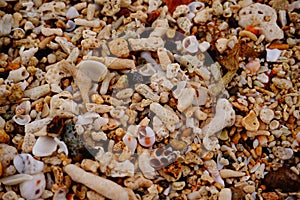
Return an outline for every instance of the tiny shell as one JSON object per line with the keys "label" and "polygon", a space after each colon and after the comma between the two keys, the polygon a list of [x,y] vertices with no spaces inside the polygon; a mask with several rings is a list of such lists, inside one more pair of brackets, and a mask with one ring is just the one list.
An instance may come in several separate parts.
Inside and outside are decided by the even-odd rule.
{"label": "tiny shell", "polygon": [[252,74],[258,71],[261,65],[260,66],[260,61],[256,60],[252,60],[248,62],[245,66],[246,69]]}
{"label": "tiny shell", "polygon": [[68,157],[68,150],[67,146],[64,142],[59,140],[59,139],[55,137],[54,140],[57,144],[58,146],[58,153],[62,153],[63,151]]}
{"label": "tiny shell", "polygon": [[33,147],[32,151],[33,155],[41,157],[48,156],[50,156],[55,150],[56,152],[57,144],[54,139],[54,138],[46,136],[40,136],[37,140],[34,146]]}
{"label": "tiny shell", "polygon": [[78,17],[79,16],[79,12],[77,11],[75,7],[74,8],[73,6],[69,8],[66,14],[66,16],[68,19],[72,19]]}
{"label": "tiny shell", "polygon": [[23,102],[17,106],[16,105],[16,109],[15,111],[17,115],[27,114],[29,113],[31,109],[31,105],[30,101],[25,101]]}
{"label": "tiny shell", "polygon": [[39,173],[39,174],[32,175],[32,180],[29,180],[24,182],[20,184],[20,192],[22,197],[29,200],[33,199],[37,199],[41,196],[45,189],[46,183],[45,177],[43,173]]}
{"label": "tiny shell", "polygon": [[31,180],[34,178],[30,175],[26,174],[16,174],[11,176],[10,176],[0,179],[0,183],[1,183],[5,185],[16,185],[21,183],[25,181]]}
{"label": "tiny shell", "polygon": [[16,156],[15,157],[13,161],[14,165],[16,169],[19,173],[31,174],[35,174],[40,172],[42,171],[44,167],[44,163],[35,159],[29,154],[20,154]]}
{"label": "tiny shell", "polygon": [[70,32],[74,30],[76,27],[76,25],[74,21],[70,20],[68,20],[66,24],[66,31]]}
{"label": "tiny shell", "polygon": [[31,119],[30,115],[14,115],[13,118],[14,122],[15,122],[20,125],[23,125],[28,124],[31,120]]}
{"label": "tiny shell", "polygon": [[97,61],[91,60],[87,60],[80,62],[77,67],[83,72],[87,75],[94,81],[99,82],[103,80],[106,76],[108,71],[106,66],[102,63]]}
{"label": "tiny shell", "polygon": [[129,134],[127,133],[126,133],[123,138],[123,141],[125,145],[129,148],[132,154],[134,153],[137,146],[137,142],[136,138],[135,138]]}
{"label": "tiny shell", "polygon": [[277,49],[266,49],[267,53],[267,54],[266,58],[268,62],[276,62],[279,57],[281,53],[281,51]]}
{"label": "tiny shell", "polygon": [[145,147],[151,147],[155,142],[155,134],[153,130],[149,127],[145,127],[141,126],[139,130],[138,136],[138,140],[141,145]]}
{"label": "tiny shell", "polygon": [[282,160],[288,160],[292,158],[294,153],[292,149],[290,148],[286,148],[279,146],[277,147],[273,147],[272,152],[273,150],[273,154],[277,157]]}
{"label": "tiny shell", "polygon": [[183,45],[184,50],[190,53],[196,53],[198,50],[198,46],[199,44],[197,38],[194,36],[189,36],[185,38],[184,38],[182,42],[182,47]]}

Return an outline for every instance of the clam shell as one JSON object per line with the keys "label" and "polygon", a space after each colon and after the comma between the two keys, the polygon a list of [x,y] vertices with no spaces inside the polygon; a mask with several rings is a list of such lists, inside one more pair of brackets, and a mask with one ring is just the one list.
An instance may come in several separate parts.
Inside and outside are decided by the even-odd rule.
{"label": "clam shell", "polygon": [[138,140],[141,145],[145,147],[150,147],[154,144],[156,140],[155,138],[155,134],[153,130],[149,127],[141,127],[139,132],[138,135]]}
{"label": "clam shell", "polygon": [[35,159],[29,154],[20,154],[14,157],[13,163],[16,169],[19,173],[32,174],[34,174],[38,173],[42,171],[44,167],[44,163]]}
{"label": "clam shell", "polygon": [[182,47],[183,45],[184,50],[190,53],[196,53],[198,50],[198,46],[199,44],[197,38],[194,36],[189,36],[185,38],[184,38],[182,42]]}
{"label": "clam shell", "polygon": [[45,189],[46,183],[45,177],[43,173],[39,173],[39,174],[32,175],[32,180],[28,180],[20,184],[19,189],[20,187],[20,192],[22,197],[29,200],[33,199],[37,199],[41,196]]}
{"label": "clam shell", "polygon": [[25,181],[31,180],[34,178],[30,175],[26,174],[17,174],[3,178],[0,179],[0,183],[4,184],[5,185],[16,185],[21,183]]}
{"label": "clam shell", "polygon": [[77,67],[78,67],[79,71],[80,70],[90,77],[93,81],[99,82],[103,80],[106,76],[108,71],[106,66],[102,63],[97,61],[91,60],[84,60],[79,63]]}
{"label": "clam shell", "polygon": [[13,118],[14,122],[15,122],[20,125],[23,125],[21,126],[28,124],[31,120],[31,119],[30,115],[14,115]]}
{"label": "clam shell", "polygon": [[55,142],[54,138],[47,136],[40,136],[37,140],[34,146],[33,147],[32,152],[34,156],[44,157],[45,156],[50,156],[55,150],[56,152],[57,147],[57,143]]}

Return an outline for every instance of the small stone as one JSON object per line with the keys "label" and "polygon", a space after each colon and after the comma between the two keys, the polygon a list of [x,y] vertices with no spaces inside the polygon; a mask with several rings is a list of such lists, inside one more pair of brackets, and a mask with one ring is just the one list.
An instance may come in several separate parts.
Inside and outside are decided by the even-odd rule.
{"label": "small stone", "polygon": [[225,188],[221,189],[221,190],[219,194],[219,200],[227,200],[232,199],[232,192],[230,188]]}
{"label": "small stone", "polygon": [[251,131],[257,131],[259,127],[260,124],[254,111],[252,109],[247,116],[242,119],[242,124],[245,128],[246,130]]}
{"label": "small stone", "polygon": [[225,38],[221,38],[216,41],[216,46],[217,50],[221,53],[223,53],[227,48],[228,39]]}
{"label": "small stone", "polygon": [[95,161],[88,159],[83,159],[81,163],[81,166],[84,170],[89,171],[96,173],[100,165],[99,164],[97,161]]}
{"label": "small stone", "polygon": [[183,181],[179,181],[181,182],[176,182],[172,183],[172,189],[175,190],[181,190],[185,187],[186,183]]}
{"label": "small stone", "polygon": [[243,187],[243,189],[246,193],[250,193],[250,194],[254,192],[255,192],[255,186],[253,185],[245,185],[247,186]]}
{"label": "small stone", "polygon": [[276,62],[279,57],[281,53],[281,51],[277,49],[269,49],[265,50],[267,51],[267,56],[266,58],[268,62]]}
{"label": "small stone", "polygon": [[275,78],[272,79],[272,81],[277,88],[278,86],[278,88],[287,90],[293,87],[293,85],[291,81],[286,79],[283,79],[275,77]]}
{"label": "small stone", "polygon": [[4,129],[0,130],[0,143],[9,143],[10,139],[10,136],[6,133]]}
{"label": "small stone", "polygon": [[18,198],[17,194],[13,191],[10,191],[6,192],[4,195],[3,193],[2,199],[5,200],[17,200]]}
{"label": "small stone", "polygon": [[294,153],[292,149],[290,148],[286,148],[279,146],[277,147],[273,147],[272,152],[273,150],[273,154],[277,157],[282,160],[288,160],[292,158]]}
{"label": "small stone", "polygon": [[130,53],[130,51],[128,47],[128,43],[125,39],[121,38],[117,38],[113,40],[108,43],[108,46],[112,54],[118,57],[128,57]]}
{"label": "small stone", "polygon": [[265,108],[261,110],[260,113],[260,118],[264,123],[269,124],[274,117],[274,111],[270,109],[266,108]]}

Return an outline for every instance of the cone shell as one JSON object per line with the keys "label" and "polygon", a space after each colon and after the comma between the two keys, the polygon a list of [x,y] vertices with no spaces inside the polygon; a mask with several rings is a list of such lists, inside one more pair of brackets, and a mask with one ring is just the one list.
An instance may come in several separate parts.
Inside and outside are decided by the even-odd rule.
{"label": "cone shell", "polygon": [[242,119],[242,124],[245,128],[246,130],[251,131],[257,131],[259,127],[260,124],[256,115],[254,111],[252,109],[247,116]]}

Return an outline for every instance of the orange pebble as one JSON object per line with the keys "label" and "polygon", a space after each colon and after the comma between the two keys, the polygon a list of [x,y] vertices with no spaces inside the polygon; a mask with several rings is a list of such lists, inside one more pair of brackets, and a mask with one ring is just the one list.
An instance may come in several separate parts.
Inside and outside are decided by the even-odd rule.
{"label": "orange pebble", "polygon": [[247,26],[246,26],[245,30],[249,31],[256,35],[259,35],[260,34],[260,30],[256,27],[251,25]]}

